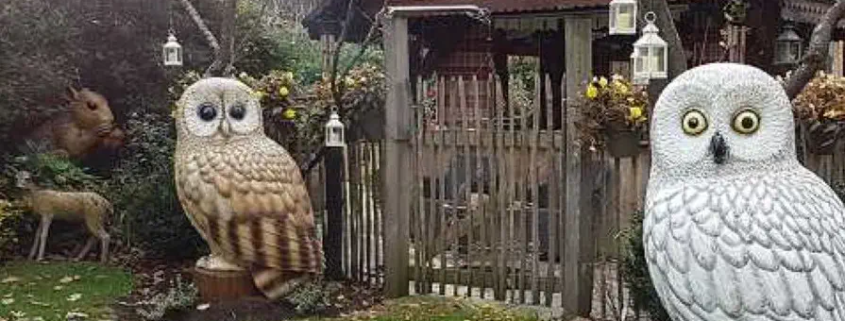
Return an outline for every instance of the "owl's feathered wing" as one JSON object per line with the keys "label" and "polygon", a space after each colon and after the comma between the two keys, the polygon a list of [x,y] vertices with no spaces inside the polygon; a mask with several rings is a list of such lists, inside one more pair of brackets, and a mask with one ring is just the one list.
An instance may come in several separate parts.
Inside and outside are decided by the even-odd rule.
{"label": "owl's feathered wing", "polygon": [[257,287],[269,298],[276,299],[290,289],[286,281],[303,275],[321,273],[323,260],[321,244],[318,240],[309,196],[296,164],[283,147],[266,137],[251,137],[223,145],[192,148],[193,152],[176,153],[178,158],[175,170],[178,196],[192,222],[209,244],[213,253],[251,270]]}
{"label": "owl's feathered wing", "polygon": [[770,320],[787,321],[810,320],[845,320],[845,242],[843,238],[845,209],[833,191],[819,178],[798,164],[793,170],[720,180],[699,185],[691,184],[649,191],[644,224],[644,244],[651,277],[665,307],[675,321]]}

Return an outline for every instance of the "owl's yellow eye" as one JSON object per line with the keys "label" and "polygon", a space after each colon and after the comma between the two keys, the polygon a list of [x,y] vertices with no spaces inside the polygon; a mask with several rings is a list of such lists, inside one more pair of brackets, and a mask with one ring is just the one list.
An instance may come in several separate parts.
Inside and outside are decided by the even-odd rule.
{"label": "owl's yellow eye", "polygon": [[737,113],[733,120],[732,125],[733,129],[737,132],[741,134],[749,135],[755,133],[759,129],[760,123],[760,119],[758,114],[752,110],[747,109]]}
{"label": "owl's yellow eye", "polygon": [[699,135],[705,131],[708,127],[708,123],[706,118],[703,113],[697,110],[690,110],[683,115],[682,122],[682,127],[685,133],[689,135],[695,136]]}

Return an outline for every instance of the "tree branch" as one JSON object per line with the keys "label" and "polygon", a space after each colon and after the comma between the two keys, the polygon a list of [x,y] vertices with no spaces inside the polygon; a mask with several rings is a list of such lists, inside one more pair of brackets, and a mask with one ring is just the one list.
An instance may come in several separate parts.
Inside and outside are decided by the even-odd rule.
{"label": "tree branch", "polygon": [[198,28],[204,36],[209,45],[212,49],[216,56],[220,50],[220,46],[218,40],[210,30],[206,24],[203,20],[201,16],[189,0],[180,0],[180,2],[183,6]]}
{"label": "tree branch", "polygon": [[349,27],[354,17],[353,11],[357,0],[348,0],[347,8],[344,17],[344,22],[342,26],[341,33],[338,38],[336,44],[333,48],[330,75],[329,79],[330,83],[330,90],[335,102],[336,107],[340,112],[342,106],[343,84],[340,84],[338,80],[338,67],[340,55],[342,48],[345,43],[345,39],[347,36]]}
{"label": "tree branch", "polygon": [[838,0],[834,5],[830,7],[813,31],[807,53],[796,70],[787,78],[784,84],[784,88],[789,98],[794,99],[803,89],[810,80],[815,76],[816,72],[822,69],[827,59],[829,48],[829,44],[834,30],[838,22],[845,14],[845,0]]}

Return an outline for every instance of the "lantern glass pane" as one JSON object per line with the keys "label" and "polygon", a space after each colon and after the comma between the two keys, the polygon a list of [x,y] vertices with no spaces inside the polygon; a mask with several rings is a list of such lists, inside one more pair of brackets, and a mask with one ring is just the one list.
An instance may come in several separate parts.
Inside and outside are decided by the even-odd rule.
{"label": "lantern glass pane", "polygon": [[620,29],[625,30],[633,28],[633,21],[634,15],[633,10],[633,6],[625,4],[626,5],[619,5],[617,10],[619,11],[617,15]]}
{"label": "lantern glass pane", "polygon": [[790,45],[790,55],[791,61],[797,61],[800,59],[801,55],[801,46],[800,42],[792,42]]}
{"label": "lantern glass pane", "polygon": [[652,49],[653,55],[653,61],[654,65],[653,65],[651,70],[659,72],[665,72],[666,56],[665,48],[660,47],[656,47]]}
{"label": "lantern glass pane", "polygon": [[638,73],[649,72],[650,70],[650,61],[649,52],[648,48],[642,47],[644,48],[638,48],[638,58],[639,56],[638,62],[639,66],[637,71]]}

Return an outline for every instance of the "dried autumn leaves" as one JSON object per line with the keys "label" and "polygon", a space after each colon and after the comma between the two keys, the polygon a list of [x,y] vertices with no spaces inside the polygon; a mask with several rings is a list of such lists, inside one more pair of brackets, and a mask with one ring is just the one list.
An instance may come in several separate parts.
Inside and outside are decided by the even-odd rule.
{"label": "dried autumn leaves", "polygon": [[845,77],[820,72],[817,76],[810,81],[802,92],[793,100],[795,114],[799,119],[809,121],[840,121],[845,120]]}

